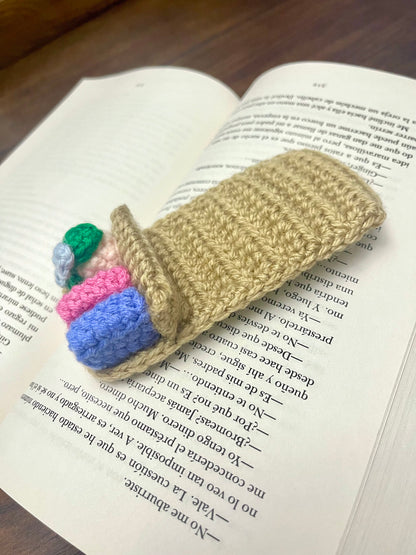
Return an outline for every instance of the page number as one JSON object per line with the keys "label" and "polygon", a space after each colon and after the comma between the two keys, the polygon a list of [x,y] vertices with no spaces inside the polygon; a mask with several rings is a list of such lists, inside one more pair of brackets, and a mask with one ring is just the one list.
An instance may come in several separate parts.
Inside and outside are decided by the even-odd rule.
{"label": "page number", "polygon": [[318,82],[314,82],[313,85],[313,87],[321,88],[325,88],[327,85],[327,83]]}

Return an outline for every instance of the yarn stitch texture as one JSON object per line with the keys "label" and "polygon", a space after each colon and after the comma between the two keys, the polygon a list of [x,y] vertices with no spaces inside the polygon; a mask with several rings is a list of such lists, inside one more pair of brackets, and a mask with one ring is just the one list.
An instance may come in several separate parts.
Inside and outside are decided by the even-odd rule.
{"label": "yarn stitch texture", "polygon": [[69,245],[74,255],[76,265],[86,262],[92,255],[98,246],[104,233],[91,223],[82,223],[68,230],[65,234],[63,242]]}
{"label": "yarn stitch texture", "polygon": [[80,276],[84,279],[95,276],[94,275],[99,271],[107,270],[115,266],[120,266],[122,262],[118,252],[116,243],[114,238],[107,231],[103,236],[96,250],[88,261],[78,266],[77,271]]}
{"label": "yarn stitch texture", "polygon": [[112,213],[112,231],[122,260],[129,270],[133,284],[144,297],[152,322],[161,337],[153,346],[133,354],[125,361],[100,373],[100,379],[111,381],[125,378],[161,361],[183,344],[221,320],[306,270],[316,263],[360,239],[364,232],[381,224],[385,215],[379,198],[357,174],[341,163],[322,153],[304,150],[290,152],[260,163],[224,181],[143,231],[137,226],[126,206],[119,207]]}
{"label": "yarn stitch texture", "polygon": [[118,363],[144,347],[148,347],[158,341],[160,336],[153,326],[148,313],[144,297],[132,286],[119,293],[114,293],[104,301],[99,303],[71,323],[67,336],[69,346],[79,361],[93,369],[100,370]]}
{"label": "yarn stitch texture", "polygon": [[70,246],[64,243],[58,243],[55,247],[53,252],[52,261],[55,266],[55,281],[59,286],[64,287],[71,274],[72,269],[74,265],[74,256]]}
{"label": "yarn stitch texture", "polygon": [[117,266],[105,271],[100,271],[94,276],[73,287],[70,291],[61,298],[56,308],[57,312],[66,323],[69,324],[80,316],[84,312],[90,310],[97,304],[101,302],[114,293],[119,293],[132,285],[127,269],[121,266]]}

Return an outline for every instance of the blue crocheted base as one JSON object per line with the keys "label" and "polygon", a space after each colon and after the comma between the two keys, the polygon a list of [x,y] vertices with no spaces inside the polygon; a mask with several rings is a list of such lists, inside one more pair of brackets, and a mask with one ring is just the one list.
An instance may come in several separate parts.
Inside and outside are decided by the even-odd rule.
{"label": "blue crocheted base", "polygon": [[115,293],[72,322],[67,333],[67,338],[70,350],[74,352],[77,360],[95,370],[102,370],[118,364],[126,359],[133,353],[150,347],[159,340],[160,335],[154,328],[149,315],[144,297],[132,286],[119,293]]}

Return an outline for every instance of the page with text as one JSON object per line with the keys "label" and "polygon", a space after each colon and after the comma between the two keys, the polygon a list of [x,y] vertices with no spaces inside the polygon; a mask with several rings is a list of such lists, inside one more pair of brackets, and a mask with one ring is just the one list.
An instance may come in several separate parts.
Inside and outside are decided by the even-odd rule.
{"label": "page with text", "polygon": [[35,132],[0,167],[1,204],[0,209],[0,419],[34,370],[62,338],[64,328],[51,317],[60,294],[53,278],[52,251],[67,229],[82,222],[91,222],[104,229],[110,229],[110,213],[118,204],[129,203],[144,226],[151,222],[161,205],[190,169],[199,155],[234,108],[237,101],[234,93],[217,81],[200,73],[178,68],[148,68],[116,76],[83,81]]}
{"label": "page with text", "polygon": [[85,371],[62,344],[33,380],[3,424],[0,433],[2,487],[48,525],[87,553],[188,553],[248,553],[334,554],[347,524],[388,405],[415,320],[414,257],[410,256],[416,225],[410,210],[415,203],[413,151],[416,121],[412,120],[411,101],[416,91],[414,82],[380,73],[330,64],[294,64],[268,72],[252,86],[237,110],[216,137],[161,214],[249,164],[293,148],[315,148],[337,157],[356,169],[381,194],[388,216],[382,228],[369,231],[360,241],[221,322],[142,375],[109,385]]}

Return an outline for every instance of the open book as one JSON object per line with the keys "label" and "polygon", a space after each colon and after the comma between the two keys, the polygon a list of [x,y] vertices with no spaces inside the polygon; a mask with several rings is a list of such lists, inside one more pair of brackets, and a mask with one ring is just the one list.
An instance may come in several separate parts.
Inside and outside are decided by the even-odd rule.
{"label": "open book", "polygon": [[[2,424],[0,428],[0,486],[42,521],[87,553],[261,554],[410,553],[416,549],[414,531],[406,529],[414,502],[409,496],[397,497],[386,470],[401,453],[400,435],[414,378],[410,361],[416,310],[414,239],[416,235],[416,125],[414,109],[415,81],[371,70],[326,63],[298,63],[279,67],[259,76],[241,100],[223,84],[198,72],[173,68],[147,68],[112,77],[84,80],[0,168],[0,393]],[[156,367],[123,382],[105,383],[78,364],[66,346],[65,327],[53,310],[60,292],[53,280],[52,249],[69,227],[86,221],[108,230],[111,209],[125,202],[143,227],[229,176],[258,161],[300,147],[321,150],[354,168],[382,197],[388,220],[356,243],[220,323]],[[395,500],[394,514],[388,509],[389,499]]]}

